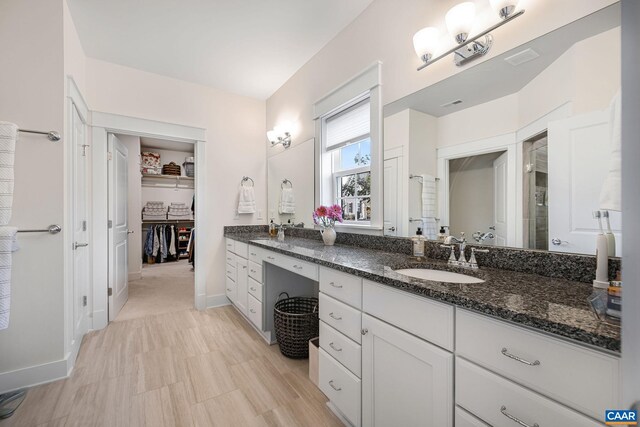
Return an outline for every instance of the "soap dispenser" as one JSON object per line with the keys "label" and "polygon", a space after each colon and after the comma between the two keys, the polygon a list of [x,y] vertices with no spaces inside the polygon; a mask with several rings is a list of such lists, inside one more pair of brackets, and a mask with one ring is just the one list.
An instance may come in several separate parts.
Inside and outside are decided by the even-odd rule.
{"label": "soap dispenser", "polygon": [[415,235],[412,239],[413,247],[413,257],[423,257],[425,249],[425,237],[423,236],[422,229],[418,227]]}
{"label": "soap dispenser", "polygon": [[270,220],[269,229],[269,235],[272,237],[276,237],[277,235],[277,229],[273,219]]}
{"label": "soap dispenser", "polygon": [[438,241],[444,243],[447,236],[448,236],[448,232],[446,229],[449,227],[443,225],[442,227],[441,225],[438,235]]}

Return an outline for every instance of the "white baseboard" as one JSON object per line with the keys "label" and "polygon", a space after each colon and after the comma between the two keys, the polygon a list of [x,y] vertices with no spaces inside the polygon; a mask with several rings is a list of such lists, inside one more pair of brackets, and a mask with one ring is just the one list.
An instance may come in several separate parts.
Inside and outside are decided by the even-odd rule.
{"label": "white baseboard", "polygon": [[6,392],[50,382],[68,377],[68,359],[65,358],[60,360],[40,365],[24,368],[10,372],[0,373],[0,394]]}
{"label": "white baseboard", "polygon": [[226,294],[220,294],[218,295],[208,295],[206,298],[206,307],[209,308],[219,307],[229,305],[231,304],[230,300],[227,298]]}

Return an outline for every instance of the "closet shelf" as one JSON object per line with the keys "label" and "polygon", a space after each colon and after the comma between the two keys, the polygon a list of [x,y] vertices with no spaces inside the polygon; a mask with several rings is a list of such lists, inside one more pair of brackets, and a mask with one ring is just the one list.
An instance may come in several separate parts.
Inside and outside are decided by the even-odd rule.
{"label": "closet shelf", "polygon": [[182,224],[193,223],[196,221],[194,220],[177,220],[173,219],[175,220],[142,220],[143,225],[144,224]]}
{"label": "closet shelf", "polygon": [[164,175],[146,174],[142,174],[142,179],[148,179],[146,178],[155,179],[173,180],[188,181],[194,181],[194,177],[183,176],[175,175]]}
{"label": "closet shelf", "polygon": [[141,174],[141,187],[163,188],[182,189],[193,190],[195,186],[195,182],[194,177],[168,175]]}

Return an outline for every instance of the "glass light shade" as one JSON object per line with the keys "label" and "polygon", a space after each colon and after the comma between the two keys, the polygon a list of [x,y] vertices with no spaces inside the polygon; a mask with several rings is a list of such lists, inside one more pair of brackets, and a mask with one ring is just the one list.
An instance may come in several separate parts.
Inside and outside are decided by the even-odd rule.
{"label": "glass light shade", "polygon": [[267,137],[270,142],[277,142],[277,135],[275,130],[271,130],[267,132]]}
{"label": "glass light shade", "polygon": [[292,127],[291,123],[287,121],[288,122],[283,122],[280,124],[274,127],[274,131],[275,131],[277,137],[284,138],[286,133],[290,133],[291,131],[291,127]]}
{"label": "glass light shade", "polygon": [[474,2],[464,2],[455,6],[448,11],[445,18],[447,28],[450,34],[455,37],[458,43],[465,41],[467,36],[471,31],[474,22],[476,9]]}
{"label": "glass light shade", "polygon": [[439,29],[432,27],[426,27],[416,33],[413,38],[413,43],[415,51],[419,58],[426,62],[432,57],[436,50],[439,40]]}

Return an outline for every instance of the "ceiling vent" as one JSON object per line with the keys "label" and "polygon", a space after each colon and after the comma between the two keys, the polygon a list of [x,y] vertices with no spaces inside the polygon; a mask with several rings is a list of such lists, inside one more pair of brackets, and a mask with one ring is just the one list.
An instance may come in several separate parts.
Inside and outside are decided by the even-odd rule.
{"label": "ceiling vent", "polygon": [[462,103],[462,100],[458,99],[457,100],[451,101],[444,104],[440,105],[440,107],[444,108],[448,107]]}
{"label": "ceiling vent", "polygon": [[517,66],[530,61],[540,56],[537,52],[530,48],[528,48],[506,58],[505,57],[505,61],[514,66]]}

